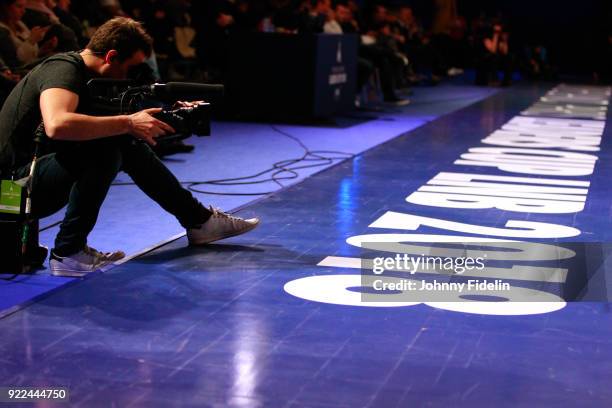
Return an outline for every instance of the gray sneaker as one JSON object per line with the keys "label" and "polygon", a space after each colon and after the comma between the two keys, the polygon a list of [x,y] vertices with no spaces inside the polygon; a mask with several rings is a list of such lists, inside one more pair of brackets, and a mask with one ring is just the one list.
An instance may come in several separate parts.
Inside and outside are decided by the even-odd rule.
{"label": "gray sneaker", "polygon": [[212,214],[210,218],[203,224],[196,228],[187,229],[187,236],[190,245],[201,245],[209,243],[248,232],[256,227],[260,222],[258,218],[244,219],[230,215],[216,208],[210,207]]}
{"label": "gray sneaker", "polygon": [[49,262],[52,275],[56,276],[75,277],[82,277],[88,274],[96,271],[108,265],[125,257],[125,254],[121,251],[103,253],[87,246],[81,251],[68,257],[60,257],[51,252],[50,262]]}

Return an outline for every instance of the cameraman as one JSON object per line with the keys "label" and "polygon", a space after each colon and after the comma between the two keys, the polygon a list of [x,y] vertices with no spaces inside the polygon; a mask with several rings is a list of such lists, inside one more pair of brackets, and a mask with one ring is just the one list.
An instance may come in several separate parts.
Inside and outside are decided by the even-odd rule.
{"label": "cameraman", "polygon": [[45,217],[68,205],[50,257],[51,274],[66,276],[82,276],[125,256],[122,252],[103,253],[87,246],[87,236],[94,227],[100,208],[118,171],[125,171],[140,189],[167,211],[175,216],[181,225],[186,228],[189,244],[204,244],[246,232],[258,226],[259,219],[242,220],[212,208],[206,209],[184,188],[147,145],[155,145],[155,137],[175,132],[172,127],[152,116],[161,109],[148,109],[129,115],[99,117],[87,115],[90,103],[86,83],[93,77],[103,77],[117,79],[125,78],[130,67],[142,63],[151,52],[151,39],[138,22],[122,17],[110,20],[99,28],[83,51],[59,54],[44,61],[23,78],[10,94],[0,113],[0,168],[2,178],[14,177],[18,179],[28,176],[35,145],[34,139],[42,119],[49,152],[38,159],[32,187],[32,213],[35,218]]}

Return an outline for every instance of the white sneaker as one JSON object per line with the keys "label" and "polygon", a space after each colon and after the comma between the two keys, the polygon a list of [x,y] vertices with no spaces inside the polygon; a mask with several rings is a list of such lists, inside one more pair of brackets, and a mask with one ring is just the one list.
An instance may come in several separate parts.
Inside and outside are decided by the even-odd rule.
{"label": "white sneaker", "polygon": [[187,229],[187,234],[188,240],[190,245],[200,245],[209,243],[248,232],[256,227],[260,222],[258,218],[244,219],[227,214],[216,208],[210,207],[212,214],[208,220],[198,228]]}
{"label": "white sneaker", "polygon": [[87,246],[82,251],[67,257],[59,257],[52,252],[51,257],[49,262],[52,275],[56,276],[77,277],[82,277],[116,261],[125,257],[125,254],[121,251],[103,253]]}

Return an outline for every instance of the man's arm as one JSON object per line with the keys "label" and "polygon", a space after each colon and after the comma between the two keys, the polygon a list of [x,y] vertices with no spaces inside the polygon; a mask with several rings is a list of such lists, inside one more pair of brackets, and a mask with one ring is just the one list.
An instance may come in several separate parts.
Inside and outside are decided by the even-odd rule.
{"label": "man's arm", "polygon": [[174,129],[167,124],[151,116],[160,111],[160,108],[147,109],[131,115],[123,115],[99,117],[75,113],[80,98],[76,93],[60,88],[51,88],[43,91],[40,97],[40,108],[46,134],[50,139],[77,141],[84,141],[125,134],[130,134],[145,141],[151,145],[155,145],[154,138],[169,133],[175,133]]}

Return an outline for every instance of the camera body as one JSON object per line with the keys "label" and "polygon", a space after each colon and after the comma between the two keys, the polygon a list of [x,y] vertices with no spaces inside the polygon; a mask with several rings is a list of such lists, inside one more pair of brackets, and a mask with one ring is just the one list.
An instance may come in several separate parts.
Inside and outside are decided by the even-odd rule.
{"label": "camera body", "polygon": [[[176,130],[177,134],[186,135],[209,136],[211,132],[210,123],[211,105],[206,102],[198,102],[192,106],[186,107],[179,107],[175,109],[165,109],[161,112],[153,115],[158,119],[170,125]],[[163,140],[163,136],[160,138]]]}
{"label": "camera body", "polygon": [[[162,111],[154,116],[177,130],[175,134],[163,136],[157,139],[158,143],[183,139],[192,135],[201,136],[209,136],[211,132],[210,124],[212,107],[210,103],[204,101],[216,98],[223,94],[223,85],[174,82],[169,83],[135,86],[132,80],[118,80],[102,78],[97,78],[89,81],[88,86],[91,103],[91,115],[110,115],[131,114],[147,108],[161,107]],[[195,101],[187,106],[177,106],[176,101]]]}

